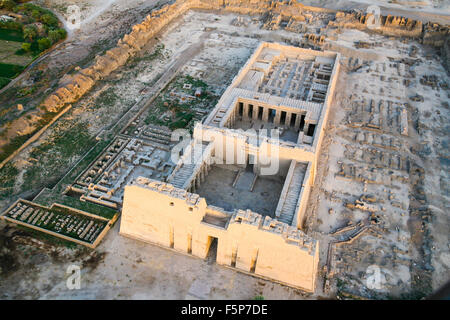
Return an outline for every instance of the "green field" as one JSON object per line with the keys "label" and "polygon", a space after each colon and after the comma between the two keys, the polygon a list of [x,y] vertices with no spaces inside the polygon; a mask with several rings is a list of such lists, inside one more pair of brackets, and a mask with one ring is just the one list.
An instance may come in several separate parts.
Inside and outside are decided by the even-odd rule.
{"label": "green field", "polygon": [[13,41],[0,40],[0,62],[6,64],[11,64],[23,66],[27,66],[33,59],[33,55],[31,53],[27,53],[23,52],[22,47],[22,43]]}
{"label": "green field", "polygon": [[[24,69],[28,65],[33,61],[33,59],[50,48],[57,43],[66,38],[67,33],[54,13],[47,9],[43,8],[31,3],[22,3],[25,1],[13,0],[8,0],[8,6],[0,0],[0,6],[3,15],[9,11],[18,14],[21,18],[12,19],[15,21],[0,21],[0,89],[6,86],[12,79],[20,74]],[[39,30],[35,23],[39,23],[44,27]]]}
{"label": "green field", "polygon": [[0,78],[0,88],[1,88],[7,85],[11,80],[12,79],[1,77]]}
{"label": "green field", "polygon": [[12,79],[18,75],[24,70],[25,66],[29,64],[33,59],[32,54],[17,54],[21,48],[23,41],[23,34],[21,31],[4,29],[0,29],[0,89],[7,85]]}
{"label": "green field", "polygon": [[24,67],[19,65],[2,63],[0,61],[0,77],[7,78],[13,78],[19,74],[24,70]]}
{"label": "green field", "polygon": [[21,48],[21,46],[24,40],[23,38],[23,34],[21,31],[5,29],[0,29],[0,89],[7,85],[10,81],[24,70],[24,66],[28,65],[33,59],[30,54],[22,55],[18,55],[17,53]]}
{"label": "green field", "polygon": [[18,30],[4,29],[0,29],[0,40],[12,41],[19,42],[24,42],[23,32]]}

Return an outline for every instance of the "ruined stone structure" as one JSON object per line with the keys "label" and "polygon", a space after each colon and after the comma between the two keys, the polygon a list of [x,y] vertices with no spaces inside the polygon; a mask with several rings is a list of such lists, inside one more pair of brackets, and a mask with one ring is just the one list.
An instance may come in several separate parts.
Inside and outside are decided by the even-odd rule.
{"label": "ruined stone structure", "polygon": [[194,194],[165,183],[140,177],[135,183],[125,188],[125,200],[120,231],[122,235],[153,243],[205,259],[214,238],[218,239],[217,256],[217,263],[259,276],[265,277],[310,291],[314,290],[319,254],[319,243],[296,228],[266,216],[262,216],[249,210],[238,210],[232,213],[228,213],[207,204],[204,198]]}
{"label": "ruined stone structure", "polygon": [[[399,16],[387,15],[389,16],[380,16],[380,26],[377,28],[371,28],[372,31],[381,33],[388,36],[399,36],[415,38],[422,36],[423,23],[419,21]],[[329,21],[329,26],[336,27],[353,28],[361,30],[369,30],[368,25],[372,23],[374,18],[372,14],[364,14],[356,11],[348,13],[340,12],[336,13],[336,21]]]}
{"label": "ruined stone structure", "polygon": [[[314,181],[318,157],[339,67],[339,54],[327,51],[322,52],[270,43],[262,43],[243,67],[203,124],[198,123],[194,129],[194,138],[165,183],[140,177],[125,188],[120,234],[154,243],[203,258],[207,255],[214,237],[218,240],[217,263],[265,277],[310,291],[314,290],[319,248],[318,242],[300,231],[310,191]],[[264,185],[268,185],[268,193],[279,194],[276,207],[266,210],[273,203],[255,191]],[[218,196],[206,186],[211,178],[219,190]],[[224,174],[223,181],[219,181],[218,174]]]}
{"label": "ruined stone structure", "polygon": [[[334,16],[329,23],[329,28],[354,28],[362,30],[368,30],[367,25],[370,14],[365,15],[359,12],[338,12],[328,9],[306,6],[300,3],[292,1],[252,0],[178,0],[174,3],[166,5],[147,16],[143,22],[133,27],[131,32],[119,40],[116,47],[107,51],[104,55],[97,56],[91,66],[81,70],[69,79],[70,80],[45,99],[40,106],[42,112],[62,113],[70,109],[72,103],[76,102],[90,90],[96,82],[125,64],[129,58],[136,55],[145,45],[152,38],[174,19],[192,9],[217,10],[248,15],[265,15],[269,18],[265,25],[269,29],[277,29],[283,26],[287,30],[301,33],[305,32],[304,25],[300,22],[308,21],[310,14],[305,12],[327,13]],[[389,36],[395,36],[417,38],[428,44],[443,48],[445,54],[445,40],[450,30],[448,25],[444,26],[434,23],[423,25],[421,21],[390,15],[381,17],[381,28],[373,31]],[[305,38],[308,43],[320,46],[324,45],[326,41],[325,35],[319,34],[305,34]],[[43,132],[39,131],[27,142],[30,143],[39,137]],[[0,168],[17,154],[17,152],[0,163]],[[334,48],[324,47],[332,50]]]}
{"label": "ruined stone structure", "polygon": [[[70,82],[45,99],[41,106],[45,110],[52,112],[57,112],[66,104],[75,102],[88,91],[92,88],[96,81],[107,76],[119,67],[124,65],[128,59],[141,50],[146,43],[175,18],[180,16],[191,9],[221,10],[241,14],[269,14],[270,18],[266,23],[269,29],[277,29],[283,20],[287,21],[285,28],[295,30],[297,22],[305,21],[305,11],[333,13],[335,11],[321,8],[305,6],[300,3],[291,1],[281,2],[252,0],[248,1],[236,0],[219,1],[211,0],[179,0],[173,4],[164,6],[159,10],[154,11],[141,23],[134,26],[131,32],[119,40],[116,47],[107,51],[103,56],[96,56],[93,65],[78,72]],[[437,24],[428,24],[424,27],[421,21],[414,20],[396,16],[381,16],[381,27],[376,31],[389,36],[403,36],[415,38],[422,37],[425,43],[442,46],[445,38],[448,34],[449,30],[448,26],[441,26]],[[335,27],[353,28],[367,30],[368,16],[358,12],[347,13],[339,12],[335,16],[335,21],[330,21],[328,26]],[[324,37],[320,35],[307,35],[308,40],[323,45]]]}
{"label": "ruined stone structure", "polygon": [[94,63],[89,67],[81,70],[76,74],[68,84],[58,89],[42,103],[41,107],[51,112],[57,112],[67,103],[72,103],[76,101],[88,91],[92,88],[96,81],[107,76],[119,67],[124,65],[131,56],[133,56],[143,48],[148,41],[158,33],[165,25],[191,8],[193,4],[191,1],[178,1],[173,4],[165,6],[159,10],[154,11],[140,24],[133,26],[131,33],[127,34],[119,40],[116,47],[107,51],[103,56],[96,56]]}

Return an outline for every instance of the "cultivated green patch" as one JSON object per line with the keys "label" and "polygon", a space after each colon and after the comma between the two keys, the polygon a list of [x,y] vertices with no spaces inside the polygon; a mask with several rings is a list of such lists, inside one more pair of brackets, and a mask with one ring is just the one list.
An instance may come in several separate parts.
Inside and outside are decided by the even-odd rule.
{"label": "cultivated green patch", "polygon": [[[0,77],[8,79],[12,79],[23,71],[24,67],[30,63],[33,59],[60,41],[66,39],[67,33],[54,13],[48,10],[31,3],[20,3],[24,1],[10,0],[4,0],[0,2],[0,9],[5,16],[9,13],[15,13],[10,16],[10,21],[0,21],[0,38],[1,42],[0,57]],[[10,82],[3,79],[0,83],[0,89]]]}

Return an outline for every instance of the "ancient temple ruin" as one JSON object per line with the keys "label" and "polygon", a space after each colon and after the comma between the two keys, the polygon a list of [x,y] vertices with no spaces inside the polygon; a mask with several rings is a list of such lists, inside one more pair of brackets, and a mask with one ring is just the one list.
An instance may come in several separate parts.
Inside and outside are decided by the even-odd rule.
{"label": "ancient temple ruin", "polygon": [[153,243],[202,258],[207,257],[215,241],[217,242],[217,263],[259,276],[264,277],[309,291],[314,291],[319,255],[319,242],[302,232],[302,224],[310,190],[314,183],[318,156],[339,67],[339,53],[298,48],[272,43],[262,43],[239,72],[205,121],[196,125],[192,141],[165,182],[139,177],[125,188],[120,234]]}

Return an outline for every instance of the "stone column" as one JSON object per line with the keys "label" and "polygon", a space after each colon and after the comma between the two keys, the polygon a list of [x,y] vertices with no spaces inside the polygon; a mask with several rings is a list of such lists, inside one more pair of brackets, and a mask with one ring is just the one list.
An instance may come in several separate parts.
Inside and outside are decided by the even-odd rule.
{"label": "stone column", "polygon": [[203,183],[205,179],[204,170],[204,166],[202,166],[199,171],[200,181],[202,183]]}
{"label": "stone column", "polygon": [[247,103],[244,103],[243,110],[243,119],[248,119],[248,114],[249,108]]}
{"label": "stone column", "polygon": [[298,130],[300,126],[300,122],[302,114],[301,113],[297,113],[296,116],[296,118],[294,128],[296,130]]}
{"label": "stone column", "polygon": [[286,112],[285,125],[286,127],[290,127],[291,116],[291,112]]}
{"label": "stone column", "polygon": [[279,124],[280,126],[281,110],[276,110],[276,112],[274,120],[274,124],[278,126]]}
{"label": "stone column", "polygon": [[258,119],[259,107],[258,105],[254,105],[253,110],[253,119],[256,120]]}
{"label": "stone column", "polygon": [[268,122],[269,113],[269,109],[268,107],[264,107],[263,114],[263,119],[261,119],[265,122]]}
{"label": "stone column", "polygon": [[309,130],[309,125],[310,123],[305,121],[303,131],[305,136],[307,136],[308,128]]}
{"label": "stone column", "polygon": [[197,177],[195,180],[196,189],[199,189],[201,184],[200,177]]}

